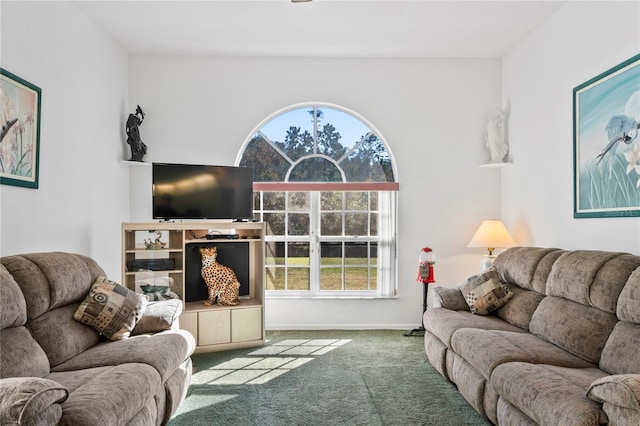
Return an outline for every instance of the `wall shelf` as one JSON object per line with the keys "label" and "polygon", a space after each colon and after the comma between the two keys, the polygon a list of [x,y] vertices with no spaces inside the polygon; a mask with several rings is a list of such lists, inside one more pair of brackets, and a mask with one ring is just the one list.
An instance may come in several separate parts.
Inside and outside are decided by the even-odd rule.
{"label": "wall shelf", "polygon": [[509,166],[510,166],[514,163],[506,162],[503,162],[499,163],[488,163],[479,165],[479,167],[484,168],[503,168]]}

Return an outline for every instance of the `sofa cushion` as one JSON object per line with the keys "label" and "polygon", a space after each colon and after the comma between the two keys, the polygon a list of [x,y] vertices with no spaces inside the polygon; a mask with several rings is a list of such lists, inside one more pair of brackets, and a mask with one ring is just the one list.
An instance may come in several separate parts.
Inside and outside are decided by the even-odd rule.
{"label": "sofa cushion", "polygon": [[44,377],[49,374],[50,366],[47,356],[43,350],[34,339],[26,327],[23,326],[6,328],[0,331],[0,378],[33,376],[34,377]]}
{"label": "sofa cushion", "polygon": [[534,291],[523,289],[514,285],[509,285],[509,289],[513,295],[508,302],[494,312],[496,316],[508,322],[525,330],[528,330],[531,319],[539,304],[545,296]]}
{"label": "sofa cushion", "polygon": [[459,355],[475,368],[485,379],[490,379],[493,371],[497,366],[504,363],[517,361],[533,363],[542,363],[560,366],[580,368],[592,368],[597,366],[577,357],[546,341],[526,332],[513,332],[465,328],[457,330],[453,335],[451,341],[451,347],[455,353]]}
{"label": "sofa cushion", "polygon": [[586,396],[586,387],[594,380],[602,377],[606,374],[595,368],[582,369],[553,367],[542,364],[532,364],[524,362],[515,362],[499,365],[492,374],[492,384],[502,397],[540,425],[555,425],[572,426],[595,425],[607,423],[607,418],[600,405]]}
{"label": "sofa cushion", "polygon": [[531,320],[529,328],[531,332],[537,336],[562,348],[567,351],[592,363],[598,363],[603,349],[611,331],[617,322],[616,316],[598,309],[558,297],[547,296],[540,303]]}
{"label": "sofa cushion", "polygon": [[425,329],[442,341],[446,346],[451,347],[451,338],[456,331],[462,328],[490,329],[517,332],[524,332],[526,331],[510,324],[492,315],[484,316],[473,315],[470,311],[453,311],[443,308],[428,308],[424,315],[424,323]]}
{"label": "sofa cushion", "polygon": [[[60,384],[48,379],[32,377],[18,377],[14,378],[0,379],[0,424],[16,424],[20,425],[37,424],[46,424],[44,423],[38,423],[43,420],[43,412],[48,414],[51,406],[61,403],[67,399],[68,395],[68,391]],[[59,413],[59,409],[53,411]]]}
{"label": "sofa cushion", "polygon": [[640,324],[633,324],[621,321],[616,324],[610,335],[603,350],[600,362],[600,368],[611,374],[625,374],[640,373]]}
{"label": "sofa cushion", "polygon": [[164,331],[153,335],[145,334],[116,341],[104,341],[64,363],[53,367],[51,372],[59,372],[113,365],[123,363],[140,363],[147,364],[153,367],[160,373],[163,382],[172,374],[195,349],[195,340],[189,332],[177,329]]}
{"label": "sofa cushion", "polygon": [[564,253],[554,264],[552,272],[549,276],[547,284],[547,295],[561,297],[587,306],[591,306],[610,313],[615,313],[616,305],[620,292],[632,271],[640,265],[640,257],[611,252],[578,250]]}
{"label": "sofa cushion", "polygon": [[618,301],[616,312],[618,319],[631,323],[640,324],[640,267],[637,267],[630,275],[625,285],[620,294]]}
{"label": "sofa cushion", "polygon": [[97,278],[86,297],[75,312],[72,318],[92,327],[109,339],[116,340],[127,338],[144,312],[148,300],[142,295],[130,290],[115,282],[101,276]]}
{"label": "sofa cushion", "polygon": [[513,247],[500,254],[495,260],[493,265],[498,271],[502,282],[514,284],[522,288],[532,290],[542,294],[546,294],[546,282],[549,274],[555,261],[564,251],[553,248],[521,247]]}
{"label": "sofa cushion", "polygon": [[33,319],[56,307],[79,301],[84,297],[97,276],[104,273],[94,260],[83,255],[55,252],[37,253],[3,257],[2,262],[21,288],[24,295],[27,307],[28,318]]}
{"label": "sofa cushion", "polygon": [[506,285],[499,281],[497,270],[492,267],[488,271],[469,277],[459,288],[469,306],[471,312],[475,314],[486,315],[492,312],[502,306],[513,296]]}
{"label": "sofa cushion", "polygon": [[57,365],[77,355],[100,341],[100,335],[96,330],[73,319],[73,315],[79,305],[77,303],[51,310],[31,321],[28,325],[29,330],[35,339],[45,352],[51,366]]}
{"label": "sofa cushion", "polygon": [[25,325],[27,319],[26,302],[20,288],[11,275],[4,266],[0,264],[0,284],[1,282],[0,292],[2,299],[2,309],[0,309],[0,330],[9,327]]}
{"label": "sofa cushion", "polygon": [[147,405],[157,392],[163,388],[159,373],[152,367],[141,363],[135,364],[124,363],[120,365],[104,370],[70,393],[69,397],[63,404],[62,424],[91,426],[114,425],[128,425],[132,418]]}

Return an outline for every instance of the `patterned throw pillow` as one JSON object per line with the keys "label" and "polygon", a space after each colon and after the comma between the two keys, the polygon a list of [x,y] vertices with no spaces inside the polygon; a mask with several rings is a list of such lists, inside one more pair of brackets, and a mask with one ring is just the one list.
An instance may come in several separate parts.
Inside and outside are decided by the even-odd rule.
{"label": "patterned throw pillow", "polygon": [[74,319],[92,327],[111,340],[119,340],[128,338],[133,329],[142,316],[146,307],[147,299],[142,295],[130,290],[119,284],[104,277],[98,277],[92,286],[86,298],[80,305],[74,314]]}
{"label": "patterned throw pillow", "polygon": [[486,315],[503,306],[513,295],[506,285],[500,281],[495,266],[480,274],[468,278],[459,288],[473,314]]}

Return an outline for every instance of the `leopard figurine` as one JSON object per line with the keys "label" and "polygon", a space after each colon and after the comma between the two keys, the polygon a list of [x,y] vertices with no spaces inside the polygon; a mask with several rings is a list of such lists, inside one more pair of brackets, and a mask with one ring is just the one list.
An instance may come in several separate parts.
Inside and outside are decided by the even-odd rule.
{"label": "leopard figurine", "polygon": [[233,270],[232,269],[217,262],[217,247],[205,247],[200,249],[202,260],[202,265],[201,274],[208,288],[208,297],[204,302],[205,305],[210,306],[217,302],[221,306],[235,306],[238,302],[240,284]]}

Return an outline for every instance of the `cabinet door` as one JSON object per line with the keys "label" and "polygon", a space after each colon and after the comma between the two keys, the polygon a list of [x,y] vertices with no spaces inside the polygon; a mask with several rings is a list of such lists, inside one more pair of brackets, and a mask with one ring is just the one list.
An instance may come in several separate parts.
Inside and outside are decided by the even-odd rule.
{"label": "cabinet door", "polygon": [[198,345],[197,339],[198,335],[198,316],[197,312],[183,312],[179,318],[179,325],[180,329],[185,330],[189,332],[193,335],[196,340],[196,345]]}
{"label": "cabinet door", "polygon": [[230,310],[214,310],[210,311],[198,312],[198,345],[200,346],[227,343],[231,342],[231,325]]}
{"label": "cabinet door", "polygon": [[232,342],[238,342],[262,339],[262,307],[255,307],[257,308],[235,309],[231,311],[232,338]]}

